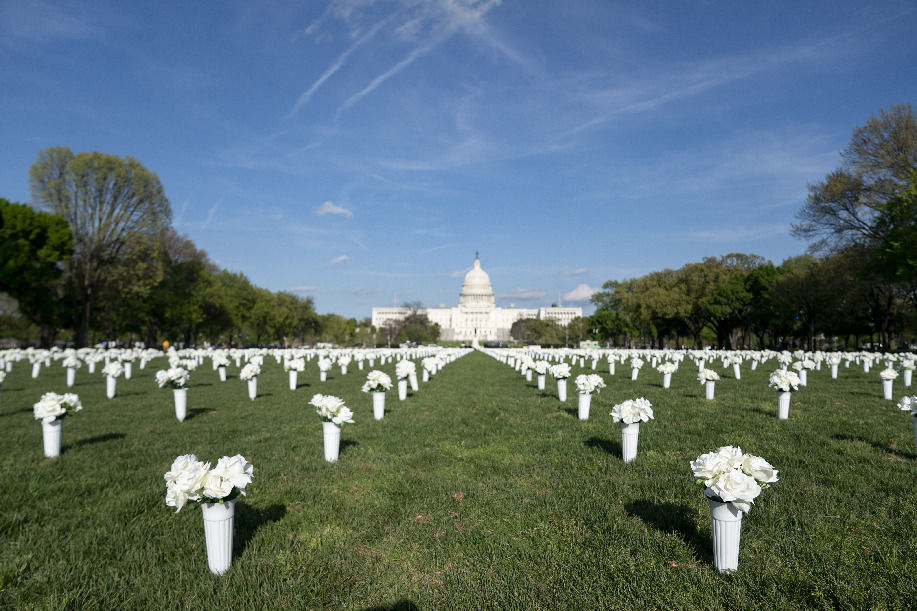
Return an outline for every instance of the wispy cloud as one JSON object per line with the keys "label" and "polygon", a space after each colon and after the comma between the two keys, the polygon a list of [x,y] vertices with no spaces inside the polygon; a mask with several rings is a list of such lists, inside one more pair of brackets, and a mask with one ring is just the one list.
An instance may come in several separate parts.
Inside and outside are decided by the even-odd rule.
{"label": "wispy cloud", "polygon": [[327,215],[336,215],[345,216],[349,218],[353,218],[353,213],[348,209],[337,205],[330,201],[326,201],[318,208],[314,212],[315,214],[320,216]]}
{"label": "wispy cloud", "polygon": [[496,297],[500,299],[513,299],[521,301],[534,301],[544,299],[546,292],[545,290],[532,288],[517,288],[507,292],[497,294]]}
{"label": "wispy cloud", "polygon": [[594,293],[601,291],[600,289],[591,287],[586,284],[581,284],[570,291],[562,295],[562,300],[566,302],[579,303],[588,302]]}
{"label": "wispy cloud", "polygon": [[463,278],[470,270],[471,272],[472,267],[468,267],[463,269],[450,272],[449,275],[450,278]]}
{"label": "wispy cloud", "polygon": [[554,275],[561,277],[574,277],[584,275],[588,273],[589,269],[585,267],[571,269],[567,267],[564,267],[556,271]]}
{"label": "wispy cloud", "polygon": [[299,286],[292,287],[288,290],[291,292],[301,293],[308,292],[315,292],[320,290],[319,287],[311,285],[303,285]]}
{"label": "wispy cloud", "polygon": [[332,259],[329,263],[331,265],[335,265],[344,263],[348,263],[350,260],[349,256],[345,255],[341,255]]}
{"label": "wispy cloud", "polygon": [[209,226],[219,206],[219,202],[215,202],[210,208],[206,219],[202,225],[201,224],[201,229],[207,229]]}

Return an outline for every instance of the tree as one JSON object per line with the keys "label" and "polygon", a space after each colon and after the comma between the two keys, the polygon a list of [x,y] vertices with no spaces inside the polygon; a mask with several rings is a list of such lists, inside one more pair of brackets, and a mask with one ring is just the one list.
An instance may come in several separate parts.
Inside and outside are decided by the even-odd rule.
{"label": "tree", "polygon": [[842,154],[842,165],[822,181],[810,186],[807,201],[797,215],[798,223],[793,226],[792,233],[797,237],[811,240],[810,249],[816,252],[833,252],[854,244],[872,247],[882,240],[881,226],[877,223],[884,205],[904,188],[911,174],[917,167],[917,117],[911,104],[899,104],[869,119],[865,126],[855,128],[851,141]]}
{"label": "tree", "polygon": [[83,347],[87,342],[91,317],[96,299],[109,279],[113,264],[122,256],[128,246],[141,238],[155,236],[169,225],[172,213],[159,178],[131,157],[122,158],[97,152],[73,154],[67,147],[53,147],[41,151],[29,174],[33,204],[64,217],[73,234],[73,254],[67,262],[67,271],[74,308],[78,313],[75,335],[76,344]]}
{"label": "tree", "polygon": [[65,315],[60,306],[62,292],[57,280],[62,276],[61,262],[66,261],[72,251],[72,236],[66,221],[59,216],[34,210],[27,205],[10,202],[0,197],[0,292],[5,292],[17,300],[21,313],[39,328],[41,345],[46,347],[50,345],[54,329],[60,324]]}

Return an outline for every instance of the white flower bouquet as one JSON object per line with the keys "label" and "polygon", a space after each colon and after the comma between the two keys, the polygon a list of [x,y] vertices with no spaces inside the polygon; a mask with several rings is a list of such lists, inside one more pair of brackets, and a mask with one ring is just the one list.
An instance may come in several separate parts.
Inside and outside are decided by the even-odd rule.
{"label": "white flower bouquet", "polygon": [[438,358],[434,357],[429,357],[422,359],[421,364],[424,370],[428,372],[434,371],[437,367],[439,363]]}
{"label": "white flower bouquet", "polygon": [[320,357],[317,363],[320,371],[326,372],[330,370],[333,364],[331,360],[325,357]]}
{"label": "white flower bouquet", "polygon": [[763,489],[778,481],[778,471],[761,457],[743,453],[739,447],[725,446],[714,452],[703,454],[690,463],[696,482],[705,486],[705,495],[715,501],[732,504],[736,509],[744,513],[749,513],[754,500],[758,497]]}
{"label": "white flower bouquet", "polygon": [[124,368],[120,361],[114,360],[116,361],[110,361],[107,365],[102,368],[102,374],[108,377],[115,378],[121,376],[124,372]]}
{"label": "white flower bouquet", "polygon": [[549,362],[543,360],[539,360],[534,362],[533,368],[538,375],[546,375],[548,371],[551,366]]}
{"label": "white flower bouquet", "polygon": [[214,468],[210,469],[210,463],[200,462],[194,454],[188,454],[176,458],[170,469],[164,476],[167,488],[166,497],[166,506],[176,507],[176,514],[189,501],[205,503],[222,503],[233,500],[240,495],[245,495],[245,488],[252,480],[253,467],[240,455],[221,457]]}
{"label": "white flower bouquet", "polygon": [[224,353],[220,352],[218,353],[214,353],[212,357],[212,362],[214,367],[225,367],[229,366],[229,357]]}
{"label": "white flower bouquet", "polygon": [[351,410],[346,407],[343,400],[335,396],[327,395],[315,394],[309,402],[309,404],[316,407],[316,413],[321,417],[322,421],[328,422],[332,422],[339,425],[344,422],[349,423],[353,423],[353,414]]}
{"label": "white flower bouquet", "polygon": [[77,395],[72,393],[61,394],[50,392],[42,395],[41,399],[33,405],[33,410],[34,418],[49,423],[57,420],[61,420],[76,411],[80,411],[82,407],[81,403]]}
{"label": "white flower bouquet", "polygon": [[248,362],[241,370],[239,376],[240,380],[247,381],[254,379],[260,374],[261,370],[260,366],[253,362]]}
{"label": "white flower bouquet", "polygon": [[361,390],[366,393],[373,392],[384,392],[392,388],[392,379],[385,373],[378,370],[373,370],[368,373],[366,382],[363,385]]}
{"label": "white flower bouquet", "polygon": [[800,379],[797,373],[781,369],[778,369],[770,374],[769,386],[779,391],[787,392],[796,391],[800,383]]}
{"label": "white flower bouquet", "polygon": [[172,389],[180,389],[185,388],[189,380],[190,375],[188,371],[180,367],[173,367],[166,370],[157,371],[155,375],[155,379],[159,387],[162,388],[167,386]]}
{"label": "white flower bouquet", "polygon": [[400,361],[396,365],[396,377],[400,379],[404,379],[408,377],[416,372],[416,366],[414,362],[410,360],[405,359]]}
{"label": "white flower bouquet", "polygon": [[571,369],[569,364],[565,362],[561,362],[550,366],[549,370],[552,376],[556,379],[565,379],[570,377],[571,373]]}
{"label": "white flower bouquet", "polygon": [[600,375],[596,374],[581,374],[575,379],[575,383],[578,392],[582,394],[599,393],[601,388],[605,388],[606,385]]}
{"label": "white flower bouquet", "polygon": [[915,361],[912,359],[906,359],[901,361],[900,366],[901,370],[909,370],[913,371],[915,368]]}
{"label": "white flower bouquet", "polygon": [[910,411],[913,416],[917,417],[917,396],[903,396],[897,405],[898,409],[905,411]]}
{"label": "white flower bouquet", "polygon": [[284,361],[284,370],[289,372],[290,371],[302,372],[305,368],[305,360],[301,357],[299,358],[289,359]]}
{"label": "white flower bouquet", "polygon": [[716,381],[720,379],[719,375],[715,371],[708,369],[703,369],[699,371],[697,378],[701,384],[712,381]]}
{"label": "white flower bouquet", "polygon": [[672,374],[677,370],[677,366],[674,362],[666,361],[657,366],[657,372],[664,374]]}
{"label": "white flower bouquet", "polygon": [[74,355],[69,355],[62,360],[62,367],[67,368],[77,369],[81,367],[82,363],[78,357]]}
{"label": "white flower bouquet", "polygon": [[640,369],[645,364],[643,360],[636,356],[631,359],[630,364],[631,368],[634,369]]}
{"label": "white flower bouquet", "polygon": [[886,368],[879,373],[880,378],[884,381],[890,381],[894,380],[899,376],[898,372],[891,368]]}
{"label": "white flower bouquet", "polygon": [[196,370],[199,364],[196,359],[190,358],[192,359],[183,359],[179,361],[177,367],[181,367],[190,373]]}
{"label": "white flower bouquet", "polygon": [[631,424],[641,422],[646,422],[654,417],[650,401],[642,397],[637,399],[629,400],[614,406],[610,414],[613,418],[613,422],[622,422],[625,424]]}

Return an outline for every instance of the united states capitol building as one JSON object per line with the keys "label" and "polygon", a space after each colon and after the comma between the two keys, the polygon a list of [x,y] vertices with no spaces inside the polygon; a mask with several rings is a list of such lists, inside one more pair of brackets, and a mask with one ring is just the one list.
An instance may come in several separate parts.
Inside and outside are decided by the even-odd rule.
{"label": "united states capitol building", "polygon": [[[545,307],[534,309],[496,307],[494,291],[489,276],[481,267],[477,253],[473,267],[465,276],[457,307],[447,308],[443,307],[420,310],[431,322],[440,325],[440,341],[465,341],[475,343],[489,341],[504,341],[510,339],[510,331],[513,323],[521,319],[553,320],[564,326],[577,317],[582,317],[582,307]],[[400,320],[410,315],[412,309],[405,307],[380,307],[372,309],[372,323],[378,330],[390,322]]]}

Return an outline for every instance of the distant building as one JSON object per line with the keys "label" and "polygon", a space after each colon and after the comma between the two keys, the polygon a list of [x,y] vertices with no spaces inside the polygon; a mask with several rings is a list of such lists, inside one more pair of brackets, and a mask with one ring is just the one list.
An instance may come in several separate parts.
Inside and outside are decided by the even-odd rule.
{"label": "distant building", "polygon": [[[577,317],[582,317],[582,307],[545,307],[534,309],[496,307],[494,293],[488,274],[481,268],[479,259],[476,254],[473,268],[466,275],[462,286],[458,307],[448,308],[429,308],[421,311],[432,322],[441,327],[440,339],[444,341],[465,341],[475,343],[489,341],[505,341],[511,339],[510,332],[513,323],[521,319],[553,320],[564,326]],[[381,307],[372,309],[372,324],[377,328],[381,328],[389,322],[404,319],[412,312],[408,307]]]}

